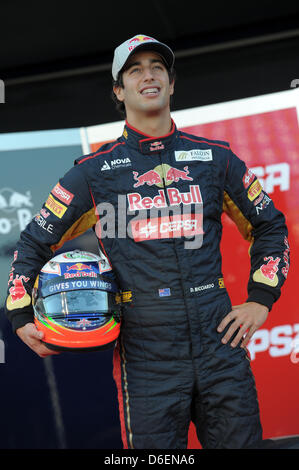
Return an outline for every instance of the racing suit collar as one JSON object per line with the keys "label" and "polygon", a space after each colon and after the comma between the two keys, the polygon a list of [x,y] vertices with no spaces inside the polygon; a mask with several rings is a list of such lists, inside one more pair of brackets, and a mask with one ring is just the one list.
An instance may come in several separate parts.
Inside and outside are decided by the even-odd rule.
{"label": "racing suit collar", "polygon": [[139,131],[133,127],[126,121],[123,133],[123,136],[127,144],[132,147],[144,154],[154,154],[173,149],[175,145],[175,141],[177,136],[177,130],[174,121],[172,120],[172,125],[171,129],[169,133],[163,136],[157,137],[153,137],[143,133]]}

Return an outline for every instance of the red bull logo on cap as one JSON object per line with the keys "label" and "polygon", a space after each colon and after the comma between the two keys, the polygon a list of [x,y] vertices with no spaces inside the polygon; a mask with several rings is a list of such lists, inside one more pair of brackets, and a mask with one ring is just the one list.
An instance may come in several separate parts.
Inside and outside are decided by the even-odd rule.
{"label": "red bull logo on cap", "polygon": [[157,41],[153,38],[147,36],[141,35],[137,35],[128,41],[129,47],[128,46],[129,51],[131,51],[138,45],[142,42],[155,42]]}

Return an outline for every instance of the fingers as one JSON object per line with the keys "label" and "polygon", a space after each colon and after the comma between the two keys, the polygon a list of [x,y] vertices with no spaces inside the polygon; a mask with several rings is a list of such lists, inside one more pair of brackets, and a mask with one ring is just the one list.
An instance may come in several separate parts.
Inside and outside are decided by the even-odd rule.
{"label": "fingers", "polygon": [[[217,330],[220,334],[228,325],[228,324],[232,322],[235,318],[236,317],[234,312],[232,311],[226,315],[221,322],[217,328]],[[234,324],[233,323],[230,328],[224,337],[223,336],[222,342],[226,343],[229,338],[231,335],[236,330],[237,326],[234,329]]]}
{"label": "fingers", "polygon": [[19,328],[16,332],[23,342],[31,349],[40,357],[44,358],[50,355],[54,355],[61,354],[57,351],[49,350],[46,345],[41,342],[44,336],[43,332],[39,331],[36,327],[34,323],[28,323],[23,327]]}
{"label": "fingers", "polygon": [[[239,313],[238,306],[234,306],[229,314],[226,315],[219,325],[217,329],[219,333],[223,332],[227,326],[231,323],[231,324],[225,334],[221,340],[223,344],[227,344],[229,342],[234,349],[240,342],[242,339],[244,342],[244,335],[252,326],[249,320],[244,317],[245,316]],[[250,332],[250,337],[252,336],[254,331]],[[245,343],[247,344],[250,338]]]}
{"label": "fingers", "polygon": [[242,339],[247,330],[249,326],[246,322],[242,325],[239,318],[235,316],[233,312],[230,312],[222,321],[218,327],[217,330],[220,334],[227,326],[230,322],[232,322],[230,326],[221,340],[223,344],[228,343],[233,336],[231,343],[230,343],[232,347],[236,347]]}
{"label": "fingers", "polygon": [[231,341],[231,346],[236,347],[242,340],[241,347],[245,348],[248,343],[255,332],[265,321],[269,311],[268,307],[262,305],[254,302],[249,302],[241,305],[233,306],[231,311],[224,318],[219,325],[217,329],[219,333],[223,332],[228,325],[229,327],[222,339],[222,343],[225,344]]}
{"label": "fingers", "polygon": [[246,347],[250,340],[253,335],[257,329],[258,328],[252,327],[251,327],[247,333],[245,337],[244,337],[242,342],[241,345],[242,348],[246,348]]}
{"label": "fingers", "polygon": [[246,325],[242,325],[241,327],[235,322],[232,327],[230,327],[226,334],[222,339],[222,343],[225,344],[230,341],[230,340],[235,333],[238,328],[239,328],[239,330],[230,343],[233,348],[236,347],[243,338],[247,330],[247,326]]}
{"label": "fingers", "polygon": [[39,345],[37,354],[41,357],[43,358],[49,356],[55,355],[59,355],[60,353],[59,351],[55,351],[48,348],[46,345],[42,344],[40,345]]}

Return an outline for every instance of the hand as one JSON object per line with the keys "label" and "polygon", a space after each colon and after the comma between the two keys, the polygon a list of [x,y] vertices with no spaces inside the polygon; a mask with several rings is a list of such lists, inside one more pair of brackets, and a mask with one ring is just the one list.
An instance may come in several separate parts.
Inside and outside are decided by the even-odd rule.
{"label": "hand", "polygon": [[[266,321],[269,311],[268,307],[255,302],[249,302],[241,305],[235,306],[232,307],[232,311],[222,320],[217,329],[219,333],[223,331],[229,323],[233,321],[228,330],[222,339],[222,343],[227,343],[231,338],[238,328],[240,328],[240,330],[232,341],[230,346],[236,347],[242,339],[241,347],[245,348],[255,331]],[[246,336],[244,336],[246,332]]]}
{"label": "hand", "polygon": [[17,329],[16,333],[24,343],[32,349],[36,354],[42,358],[46,357],[50,355],[54,355],[61,354],[57,351],[54,351],[46,347],[41,341],[44,335],[45,334],[37,329],[34,323],[28,323],[25,325]]}

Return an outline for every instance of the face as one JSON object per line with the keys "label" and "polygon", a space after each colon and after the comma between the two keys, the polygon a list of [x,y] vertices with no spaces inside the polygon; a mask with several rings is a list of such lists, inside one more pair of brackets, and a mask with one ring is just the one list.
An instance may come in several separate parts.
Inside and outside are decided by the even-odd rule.
{"label": "face", "polygon": [[148,51],[142,51],[134,54],[130,57],[123,73],[123,83],[124,87],[114,87],[114,92],[119,100],[125,103],[127,117],[133,113],[137,114],[144,113],[156,113],[169,107],[169,100],[174,91],[174,83],[169,84],[169,78],[167,70],[161,57],[157,53]]}

